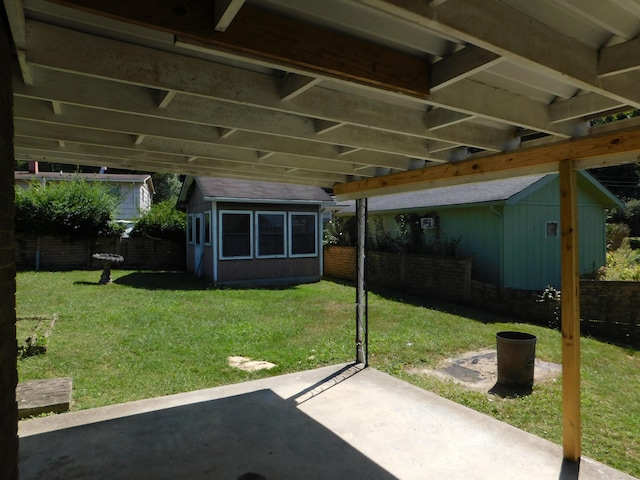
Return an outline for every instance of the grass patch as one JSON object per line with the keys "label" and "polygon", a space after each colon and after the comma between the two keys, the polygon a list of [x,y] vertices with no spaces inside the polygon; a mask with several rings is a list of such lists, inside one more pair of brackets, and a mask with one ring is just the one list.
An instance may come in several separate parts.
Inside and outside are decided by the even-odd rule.
{"label": "grass patch", "polygon": [[[325,281],[316,284],[277,289],[216,289],[189,275],[177,273],[112,271],[113,285],[98,286],[99,271],[18,273],[17,307],[20,318],[57,314],[58,318],[46,355],[19,359],[19,380],[71,376],[74,380],[74,409],[84,409],[242,381],[354,360],[355,296],[353,287]],[[495,347],[495,333],[502,330],[523,330],[538,336],[537,357],[547,361],[561,363],[561,338],[559,332],[533,325],[521,325],[475,310],[384,291],[369,294],[370,358],[371,366],[552,441],[561,444],[561,382],[535,385],[532,396],[505,399],[467,390],[452,383],[408,373],[409,367],[434,366],[441,360],[468,351]],[[583,454],[640,477],[640,352],[587,338],[582,341],[582,376]],[[247,372],[228,367],[227,356],[239,355],[278,364],[270,371]]]}

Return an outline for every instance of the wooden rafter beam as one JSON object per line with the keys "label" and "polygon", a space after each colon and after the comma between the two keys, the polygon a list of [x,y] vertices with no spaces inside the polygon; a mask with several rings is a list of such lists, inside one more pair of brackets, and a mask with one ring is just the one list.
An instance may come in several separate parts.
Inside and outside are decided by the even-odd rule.
{"label": "wooden rafter beam", "polygon": [[[501,150],[506,138],[500,138],[500,128],[491,133],[473,134],[466,128],[455,131],[425,130],[424,114],[418,110],[397,105],[391,107],[362,96],[318,88],[311,88],[315,81],[302,85],[308,76],[294,75],[299,81],[297,93],[283,101],[280,92],[274,88],[274,77],[242,69],[89,35],[35,22],[27,21],[27,32],[29,47],[28,62],[34,66],[38,88],[50,89],[57,85],[68,91],[75,82],[82,82],[82,91],[113,91],[133,84],[158,90],[171,91],[271,110],[343,124],[350,124],[492,150]],[[469,80],[462,80],[451,86],[434,93],[426,103],[435,102],[434,106],[479,116],[501,123],[506,122],[535,130],[567,137],[572,133],[563,125],[551,125],[546,105],[521,96],[494,89]],[[97,79],[116,80],[124,85],[105,84]],[[68,72],[80,73],[83,78],[72,78]],[[77,98],[78,89],[73,89],[73,98]],[[75,45],[71,51],[67,45]],[[90,81],[93,89],[87,88]]]}
{"label": "wooden rafter beam", "polygon": [[342,184],[336,185],[334,191],[338,200],[353,199],[448,185],[461,184],[538,173],[558,172],[560,162],[573,159],[575,168],[581,169],[637,161],[640,150],[640,126],[630,129],[564,141],[538,147],[497,154],[457,163],[450,163]]}
{"label": "wooden rafter beam", "polygon": [[319,83],[320,79],[312,77],[308,77],[296,74],[288,73],[280,80],[279,89],[281,100],[285,101],[294,98]]}
{"label": "wooden rafter beam", "polygon": [[220,50],[268,61],[286,70],[302,70],[316,75],[341,79],[425,99],[429,94],[429,65],[426,59],[342,34],[342,33],[302,22],[267,11],[246,5],[237,13],[233,22],[224,33],[215,31],[211,24],[213,2],[199,2],[195,0],[180,0],[173,2],[158,0],[148,0],[132,2],[128,0],[112,0],[108,2],[93,0],[53,0],[59,4],[122,21],[170,33],[194,41],[214,50]]}
{"label": "wooden rafter beam", "polygon": [[431,74],[431,90],[434,91],[448,86],[457,81],[468,77],[501,61],[501,57],[494,53],[471,45],[433,64]]}
{"label": "wooden rafter beam", "polygon": [[357,0],[358,2],[453,37],[499,55],[530,69],[537,70],[552,78],[571,83],[576,88],[597,93],[621,102],[629,103],[635,108],[640,108],[640,95],[625,82],[619,81],[616,76],[600,77],[598,70],[598,51],[560,31],[553,28],[498,0],[449,0],[432,4],[411,0]]}
{"label": "wooden rafter beam", "polygon": [[640,69],[640,39],[636,38],[627,42],[603,48],[599,51],[598,69],[598,73],[601,77],[623,73]]}
{"label": "wooden rafter beam", "polygon": [[217,31],[224,32],[229,26],[246,0],[214,0],[214,12],[215,28]]}

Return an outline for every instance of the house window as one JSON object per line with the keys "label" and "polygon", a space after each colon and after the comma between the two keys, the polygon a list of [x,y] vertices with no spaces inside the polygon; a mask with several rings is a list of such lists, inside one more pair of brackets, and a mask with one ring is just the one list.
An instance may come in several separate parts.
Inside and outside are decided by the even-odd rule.
{"label": "house window", "polygon": [[285,212],[257,212],[256,224],[257,226],[257,257],[284,257],[286,253],[285,250]]}
{"label": "house window", "polygon": [[192,244],[194,240],[193,225],[193,215],[189,214],[187,218],[187,232],[188,244]]}
{"label": "house window", "polygon": [[289,218],[290,244],[290,256],[317,256],[317,235],[316,231],[317,221],[317,213],[290,213]]}
{"label": "house window", "polygon": [[558,235],[558,222],[556,221],[547,221],[545,230],[546,232],[546,237],[557,237]]}
{"label": "house window", "polygon": [[251,212],[245,211],[220,211],[220,222],[221,226],[220,233],[221,259],[244,259],[252,257],[252,231]]}
{"label": "house window", "polygon": [[208,211],[204,213],[204,241],[205,245],[211,245],[212,241],[211,236],[211,213],[212,212]]}

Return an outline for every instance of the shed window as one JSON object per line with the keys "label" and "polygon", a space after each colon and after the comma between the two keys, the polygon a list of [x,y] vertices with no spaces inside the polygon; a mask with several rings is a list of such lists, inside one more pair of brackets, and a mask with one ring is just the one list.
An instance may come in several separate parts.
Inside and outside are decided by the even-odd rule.
{"label": "shed window", "polygon": [[558,222],[556,221],[549,221],[547,222],[546,223],[546,237],[557,237],[558,233]]}
{"label": "shed window", "polygon": [[222,211],[220,216],[221,220],[221,231],[220,235],[221,255],[222,259],[236,258],[252,258],[252,217],[251,212],[241,211]]}
{"label": "shed window", "polygon": [[256,221],[257,227],[257,257],[281,257],[285,256],[285,212],[258,212]]}
{"label": "shed window", "polygon": [[194,232],[195,230],[195,245],[199,247],[202,243],[201,233],[202,227],[202,215],[195,215]]}
{"label": "shed window", "polygon": [[317,256],[317,236],[316,232],[317,220],[317,213],[290,213],[289,219],[290,233],[290,256]]}
{"label": "shed window", "polygon": [[211,213],[212,212],[208,211],[204,213],[204,243],[207,245],[211,245],[212,241],[211,236]]}
{"label": "shed window", "polygon": [[188,244],[192,244],[194,240],[193,225],[193,215],[189,214],[187,218],[187,228]]}

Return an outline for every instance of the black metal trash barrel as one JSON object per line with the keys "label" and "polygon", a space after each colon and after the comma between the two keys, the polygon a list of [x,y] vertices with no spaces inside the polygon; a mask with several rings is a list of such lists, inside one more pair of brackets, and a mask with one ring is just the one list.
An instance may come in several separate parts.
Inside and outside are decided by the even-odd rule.
{"label": "black metal trash barrel", "polygon": [[535,351],[537,338],[532,334],[510,331],[505,331],[496,333],[497,351],[498,385],[509,387],[525,387],[529,388],[533,387],[534,375]]}

